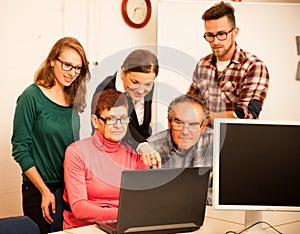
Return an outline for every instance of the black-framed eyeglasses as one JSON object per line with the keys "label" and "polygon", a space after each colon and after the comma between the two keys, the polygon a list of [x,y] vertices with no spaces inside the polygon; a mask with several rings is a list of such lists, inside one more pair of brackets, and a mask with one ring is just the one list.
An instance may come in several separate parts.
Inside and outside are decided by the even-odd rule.
{"label": "black-framed eyeglasses", "polygon": [[98,115],[96,115],[97,117],[98,118],[102,120],[105,124],[110,125],[115,125],[119,120],[121,124],[127,124],[129,123],[131,118],[129,116],[125,116],[118,118],[111,116],[113,117],[103,118],[102,116]]}
{"label": "black-framed eyeglasses", "polygon": [[61,69],[65,71],[72,71],[70,70],[74,69],[76,74],[80,74],[82,69],[84,68],[80,66],[73,66],[72,64],[65,62],[58,58],[55,59],[58,60],[60,63],[61,61]]}
{"label": "black-framed eyeglasses", "polygon": [[215,34],[210,33],[206,33],[202,36],[204,37],[206,41],[211,42],[213,42],[215,39],[216,36],[219,41],[223,41],[227,39],[228,34],[232,32],[235,28],[233,28],[227,32],[222,31],[218,32]]}
{"label": "black-framed eyeglasses", "polygon": [[185,128],[183,127],[187,127],[189,131],[193,132],[197,132],[200,131],[200,130],[202,126],[204,121],[203,121],[200,123],[194,122],[196,123],[185,123],[179,119],[177,118],[175,118],[171,123],[172,128],[175,130],[177,130],[181,131]]}

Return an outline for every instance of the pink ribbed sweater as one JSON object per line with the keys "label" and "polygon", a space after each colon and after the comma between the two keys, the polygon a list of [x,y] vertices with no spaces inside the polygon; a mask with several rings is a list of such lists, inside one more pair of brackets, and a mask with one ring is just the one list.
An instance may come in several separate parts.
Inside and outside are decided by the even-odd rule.
{"label": "pink ribbed sweater", "polygon": [[68,147],[65,154],[64,167],[64,178],[66,186],[64,193],[64,200],[70,204],[72,212],[64,210],[64,219],[63,228],[66,229],[93,224],[95,220],[117,219],[117,214],[119,199],[119,191],[121,175],[122,170],[127,169],[149,169],[143,163],[140,156],[134,152],[130,146],[119,142],[115,144],[104,139],[96,130],[94,135],[90,137],[74,143]]}

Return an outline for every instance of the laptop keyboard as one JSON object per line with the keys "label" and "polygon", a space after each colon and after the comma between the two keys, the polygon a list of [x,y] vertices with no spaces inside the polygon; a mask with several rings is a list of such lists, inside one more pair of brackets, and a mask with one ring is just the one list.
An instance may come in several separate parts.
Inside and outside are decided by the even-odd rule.
{"label": "laptop keyboard", "polygon": [[117,229],[117,221],[110,221],[105,223],[107,224],[105,225],[112,227],[113,229]]}

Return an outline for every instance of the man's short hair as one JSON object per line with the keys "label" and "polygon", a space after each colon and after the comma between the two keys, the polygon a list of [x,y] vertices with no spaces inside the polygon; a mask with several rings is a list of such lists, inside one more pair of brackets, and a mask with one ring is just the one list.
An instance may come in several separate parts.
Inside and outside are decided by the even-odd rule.
{"label": "man's short hair", "polygon": [[111,108],[116,107],[123,106],[127,108],[128,110],[128,101],[125,95],[121,92],[114,89],[107,89],[105,90],[100,92],[95,95],[94,96],[92,102],[92,114],[99,115],[100,115],[101,112],[107,109],[109,111]]}
{"label": "man's short hair", "polygon": [[215,5],[210,8],[206,10],[202,16],[202,19],[205,21],[212,20],[216,20],[221,18],[225,16],[227,16],[227,17],[229,21],[232,25],[232,27],[236,27],[235,17],[234,14],[235,10],[231,4],[230,3],[226,3],[223,1],[219,2],[221,3],[216,3]]}
{"label": "man's short hair", "polygon": [[172,101],[169,105],[168,110],[168,119],[171,120],[174,112],[175,106],[179,103],[188,102],[195,103],[199,104],[202,108],[204,113],[204,119],[202,120],[206,120],[209,119],[209,108],[207,103],[204,97],[200,94],[196,95],[190,94],[184,94],[186,95],[181,95],[173,100]]}

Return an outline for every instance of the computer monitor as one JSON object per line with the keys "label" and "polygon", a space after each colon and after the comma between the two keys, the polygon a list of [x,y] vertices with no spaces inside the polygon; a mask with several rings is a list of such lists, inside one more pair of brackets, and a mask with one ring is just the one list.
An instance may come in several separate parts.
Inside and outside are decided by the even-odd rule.
{"label": "computer monitor", "polygon": [[[214,126],[214,150],[213,155],[214,159],[213,172],[213,205],[215,209],[245,210],[247,220],[247,214],[250,213],[255,216],[249,218],[253,222],[261,216],[261,212],[255,211],[300,211],[300,138],[300,122],[288,122],[257,120],[225,119],[215,119]],[[252,223],[245,223],[246,227]]]}

